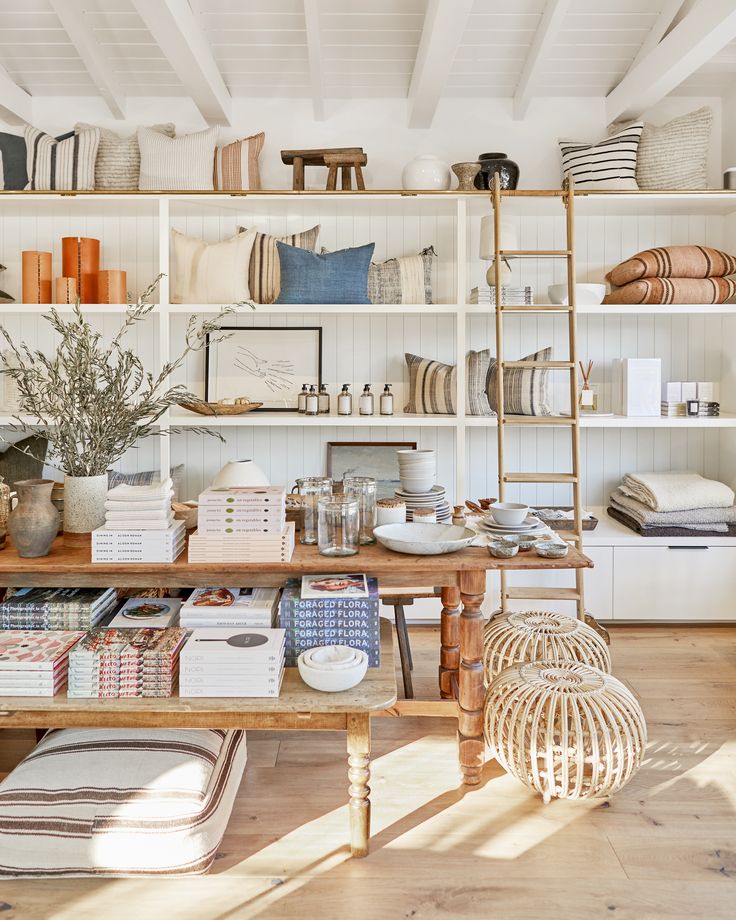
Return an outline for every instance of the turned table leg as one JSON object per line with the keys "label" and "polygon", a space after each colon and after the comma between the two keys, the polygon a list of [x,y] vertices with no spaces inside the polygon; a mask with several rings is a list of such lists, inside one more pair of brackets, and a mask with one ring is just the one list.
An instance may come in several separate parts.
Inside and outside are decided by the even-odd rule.
{"label": "turned table leg", "polygon": [[481,611],[486,585],[486,573],[482,571],[460,572],[460,590],[463,608],[460,618],[460,654],[458,712],[458,730],[460,763],[464,783],[474,785],[479,783],[485,750],[483,727],[484,686],[482,661],[484,620]]}
{"label": "turned table leg", "polygon": [[441,589],[442,610],[441,615],[441,641],[439,675],[439,684],[440,694],[443,699],[453,699],[456,693],[452,683],[457,681],[460,661],[460,588],[453,586],[446,586]]}
{"label": "turned table leg", "polygon": [[349,801],[351,844],[351,855],[355,857],[364,857],[368,855],[370,831],[370,789],[368,784],[370,777],[370,716],[366,713],[348,713],[347,718],[347,736],[349,791]]}

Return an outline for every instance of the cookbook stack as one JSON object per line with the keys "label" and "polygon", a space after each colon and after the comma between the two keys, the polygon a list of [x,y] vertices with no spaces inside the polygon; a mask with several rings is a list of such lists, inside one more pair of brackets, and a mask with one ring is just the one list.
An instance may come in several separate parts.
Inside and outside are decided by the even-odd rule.
{"label": "cookbook stack", "polygon": [[293,522],[286,523],[285,490],[280,487],[251,487],[247,488],[209,488],[199,496],[198,529],[190,538],[188,556],[189,563],[230,562],[238,563],[273,562],[289,562],[294,550],[295,528]]}
{"label": "cookbook stack", "polygon": [[180,651],[186,639],[186,630],[178,627],[160,628],[95,629],[87,633],[69,655],[69,681],[68,696],[76,698],[169,697],[174,689]]}
{"label": "cookbook stack", "polygon": [[17,588],[12,596],[0,603],[0,628],[5,629],[52,630],[88,630],[99,624],[117,605],[117,594],[115,588]]}
{"label": "cookbook stack", "polygon": [[203,628],[194,630],[181,654],[179,697],[279,697],[284,667],[284,629],[238,629]]}
{"label": "cookbook stack", "polygon": [[277,625],[278,603],[280,592],[279,588],[220,588],[196,588],[181,607],[180,622],[183,627],[190,629],[202,627],[225,628],[270,628]]}
{"label": "cookbook stack", "polygon": [[20,696],[50,697],[62,690],[67,681],[69,651],[84,635],[83,631],[52,630],[41,632],[37,631],[9,630],[0,633],[0,696]]}
{"label": "cookbook stack", "polygon": [[185,541],[185,525],[183,521],[175,521],[171,507],[173,495],[173,484],[171,478],[145,486],[121,484],[109,490],[105,504],[105,524],[92,533],[92,563],[173,563],[183,549]]}

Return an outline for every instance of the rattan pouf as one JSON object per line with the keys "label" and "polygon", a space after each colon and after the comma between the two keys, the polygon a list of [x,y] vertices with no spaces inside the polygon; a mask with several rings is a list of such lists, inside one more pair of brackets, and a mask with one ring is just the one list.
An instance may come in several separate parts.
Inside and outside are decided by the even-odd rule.
{"label": "rattan pouf", "polygon": [[526,611],[494,616],[485,626],[484,637],[484,659],[486,686],[504,669],[521,662],[540,661],[575,661],[596,667],[608,673],[611,669],[610,652],[605,642],[595,630],[582,621],[563,614],[541,611]]}
{"label": "rattan pouf", "polygon": [[505,770],[542,795],[546,803],[553,798],[585,798],[610,795],[622,787],[639,768],[646,744],[646,723],[638,700],[618,679],[598,669],[580,663],[534,662],[509,667],[494,679],[487,693],[485,705],[485,729],[486,741]]}

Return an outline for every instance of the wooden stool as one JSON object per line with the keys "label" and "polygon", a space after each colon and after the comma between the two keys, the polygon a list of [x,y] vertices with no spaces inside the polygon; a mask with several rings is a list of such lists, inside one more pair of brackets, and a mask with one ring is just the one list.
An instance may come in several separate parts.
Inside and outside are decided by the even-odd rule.
{"label": "wooden stool", "polygon": [[304,170],[306,166],[319,166],[328,168],[327,190],[336,190],[337,180],[337,167],[342,169],[342,186],[344,190],[351,189],[351,169],[355,169],[357,189],[365,190],[362,168],[367,162],[367,157],[360,146],[347,148],[327,148],[303,150],[281,150],[282,163],[293,166],[293,190],[304,191]]}
{"label": "wooden stool", "polygon": [[395,623],[403,681],[405,699],[414,699],[412,678],[413,662],[407,625],[405,615],[405,606],[413,606],[415,599],[430,598],[437,598],[441,595],[439,591],[430,592],[394,593],[389,589],[385,592],[379,592],[380,599],[383,604],[394,607]]}

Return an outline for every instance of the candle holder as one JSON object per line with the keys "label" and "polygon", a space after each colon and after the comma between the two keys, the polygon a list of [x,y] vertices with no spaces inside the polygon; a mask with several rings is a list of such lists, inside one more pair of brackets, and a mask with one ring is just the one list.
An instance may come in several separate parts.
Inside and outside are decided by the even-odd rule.
{"label": "candle holder", "polygon": [[97,290],[100,259],[100,241],[94,238],[76,237],[64,237],[62,241],[62,273],[64,277],[75,278],[78,295],[81,303],[86,304],[99,303]]}
{"label": "candle holder", "polygon": [[123,304],[127,303],[127,273],[122,270],[102,270],[97,273],[97,295],[99,304]]}
{"label": "candle holder", "polygon": [[55,299],[57,304],[72,304],[76,302],[77,293],[76,280],[72,277],[57,277],[55,284],[56,289],[55,294]]}
{"label": "candle holder", "polygon": [[36,251],[22,251],[22,299],[23,303],[52,304],[52,252]]}

